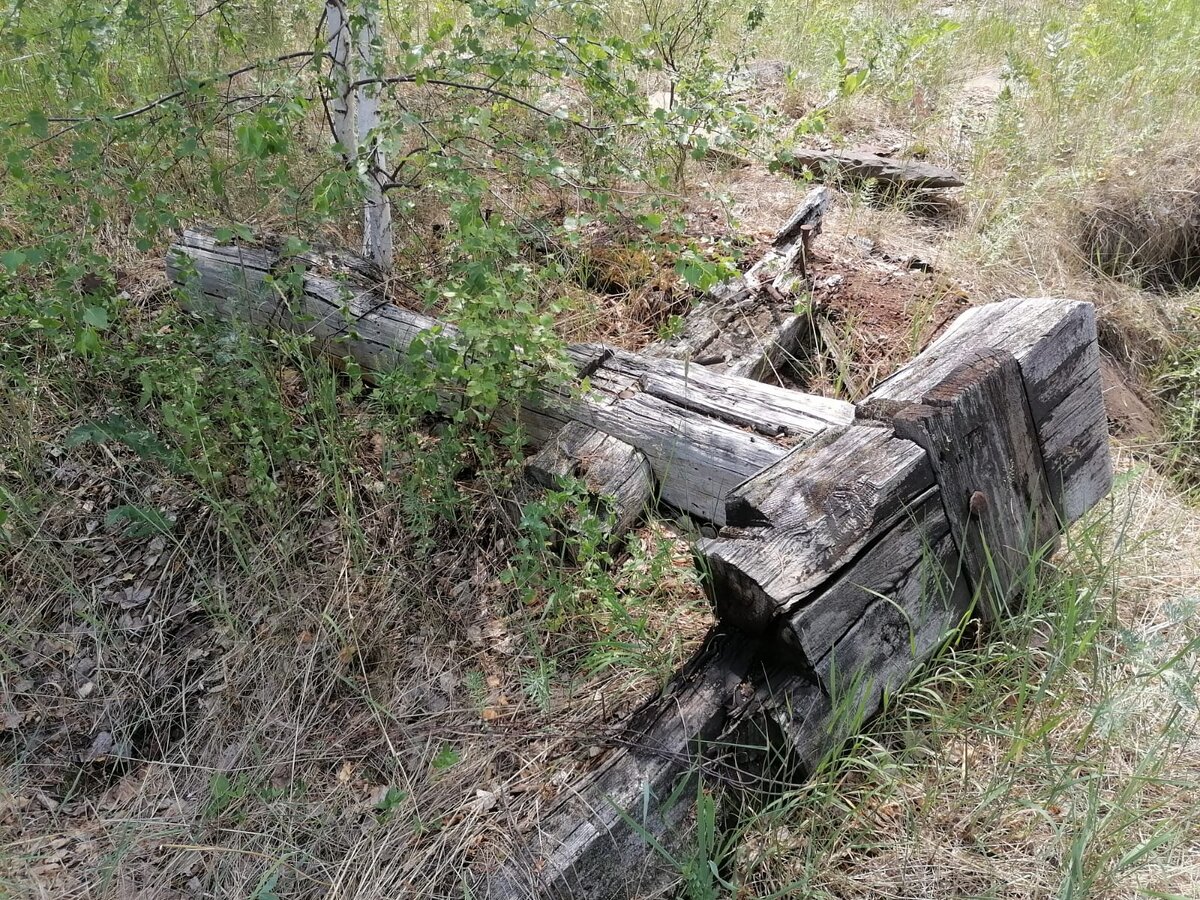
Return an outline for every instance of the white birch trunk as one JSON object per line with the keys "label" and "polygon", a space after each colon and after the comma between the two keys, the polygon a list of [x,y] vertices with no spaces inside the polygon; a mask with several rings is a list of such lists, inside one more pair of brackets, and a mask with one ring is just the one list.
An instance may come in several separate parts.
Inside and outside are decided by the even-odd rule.
{"label": "white birch trunk", "polygon": [[[363,253],[386,271],[391,269],[393,248],[390,204],[383,189],[385,159],[378,136],[378,85],[364,85],[356,89],[356,137],[366,192],[363,214]],[[353,75],[355,81],[382,75],[378,70],[379,9],[375,0],[361,0],[359,9],[363,27],[355,34]]]}
{"label": "white birch trunk", "polygon": [[352,164],[357,154],[357,138],[355,130],[355,92],[351,90],[351,32],[349,18],[343,0],[327,0],[325,5],[327,48],[332,63],[331,78],[332,95],[329,104],[329,112],[334,139],[340,145],[341,151],[348,164]]}
{"label": "white birch trunk", "polygon": [[353,86],[356,81],[378,75],[378,5],[371,0],[360,0],[353,22],[344,0],[326,0],[326,44],[332,61],[331,83],[332,93],[329,111],[333,134],[347,163],[355,168],[364,187],[363,230],[363,254],[386,271],[392,266],[391,207],[383,188],[385,161],[378,139],[378,88],[374,85]]}

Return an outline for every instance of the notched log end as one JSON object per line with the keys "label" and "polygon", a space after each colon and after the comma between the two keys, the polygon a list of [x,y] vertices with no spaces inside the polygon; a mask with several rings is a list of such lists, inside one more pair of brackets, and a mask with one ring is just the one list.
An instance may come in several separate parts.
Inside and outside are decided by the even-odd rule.
{"label": "notched log end", "polygon": [[855,405],[855,422],[867,425],[889,423],[904,410],[914,405],[911,401],[899,401],[886,398],[877,398],[869,397]]}
{"label": "notched log end", "polygon": [[773,625],[778,609],[778,602],[731,557],[747,552],[747,546],[757,543],[766,537],[766,529],[723,529],[721,537],[701,540],[694,547],[693,556],[705,592],[713,606],[718,621],[729,624],[741,632],[757,637],[773,633]]}

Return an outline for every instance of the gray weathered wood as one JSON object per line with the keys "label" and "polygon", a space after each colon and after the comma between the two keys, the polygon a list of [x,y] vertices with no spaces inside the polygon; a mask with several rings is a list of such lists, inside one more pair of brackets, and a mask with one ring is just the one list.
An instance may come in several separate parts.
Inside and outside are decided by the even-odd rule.
{"label": "gray weathered wood", "polygon": [[571,479],[580,479],[599,508],[613,516],[610,535],[617,539],[634,525],[652,499],[654,488],[654,479],[650,465],[644,454],[633,446],[578,422],[572,422],[559,431],[526,463],[525,472],[527,478],[543,488],[558,489]]}
{"label": "gray weathered wood", "polygon": [[744,636],[713,633],[685,668],[660,695],[651,699],[612,740],[613,748],[597,770],[581,784],[568,785],[528,844],[516,843],[509,858],[495,871],[483,873],[473,895],[491,900],[537,897],[595,900],[643,896],[670,883],[678,872],[648,844],[646,835],[670,852],[677,849],[688,836],[697,772],[716,740],[740,715],[754,691],[749,679],[757,657],[757,647]]}
{"label": "gray weathered wood", "polygon": [[[980,607],[988,619],[997,619],[1023,587],[1026,568],[1052,542],[1058,531],[1058,520],[1051,503],[1036,432],[1017,360],[1007,351],[977,350],[967,352],[958,366],[933,388],[909,399],[911,403],[889,417],[897,434],[921,446],[929,457],[968,579],[979,595]],[[897,401],[895,393],[887,406],[895,411]]]}
{"label": "gray weathered wood", "polygon": [[[370,373],[393,370],[403,364],[409,347],[419,334],[455,336],[455,328],[430,317],[392,305],[377,287],[382,281],[379,271],[360,257],[344,253],[316,251],[285,257],[278,241],[254,247],[243,243],[223,243],[206,230],[188,229],[172,247],[166,258],[168,277],[185,289],[190,309],[228,319],[246,321],[260,327],[282,329],[312,335],[318,351],[355,359]],[[285,300],[285,276],[292,265],[304,268],[303,289]]]}
{"label": "gray weathered wood", "polygon": [[730,490],[754,473],[782,458],[788,452],[771,438],[676,406],[663,399],[639,391],[617,403],[608,406],[579,402],[571,409],[571,417],[637,447],[649,459],[659,486],[659,500],[719,525],[724,523],[726,498]]}
{"label": "gray weathered wood", "polygon": [[1040,446],[1053,504],[1064,525],[1073,522],[1105,496],[1111,488],[1112,472],[1102,394],[1094,307],[1088,303],[1062,299],[1032,298],[1010,300],[972,308],[953,322],[942,336],[907,366],[878,385],[869,396],[872,414],[883,414],[889,401],[902,405],[940,382],[974,349],[1004,350],[1017,357]]}
{"label": "gray weathered wood", "polygon": [[776,437],[810,437],[830,426],[850,423],[854,417],[854,405],[843,401],[804,394],[760,382],[719,374],[704,367],[670,360],[661,360],[647,366],[640,378],[641,387],[646,393],[690,410]]}
{"label": "gray weathered wood", "polygon": [[797,355],[810,328],[807,317],[794,313],[796,296],[803,277],[804,257],[813,238],[819,234],[833,196],[824,186],[811,190],[778,232],[763,257],[746,272],[709,290],[708,297],[687,315],[681,333],[647,348],[647,354],[688,360],[726,374],[759,380],[769,377]]}
{"label": "gray weathered wood", "polygon": [[[834,708],[865,720],[880,710],[884,697],[900,688],[962,622],[972,606],[966,579],[958,572],[958,553],[939,497],[934,493],[883,539],[835,579],[834,583],[814,602],[828,613],[840,612],[840,606],[866,603],[848,630],[837,638],[814,665],[818,680],[830,698]],[[813,642],[815,635],[808,632],[806,639]],[[812,614],[810,624],[819,618]]]}
{"label": "gray weathered wood", "polygon": [[730,726],[721,741],[736,748],[736,762],[740,778],[735,784],[754,788],[758,778],[777,783],[780,777],[798,779],[813,771],[824,756],[856,731],[862,721],[848,722],[838,715],[825,690],[818,682],[814,674],[798,671],[791,663],[781,662],[777,657],[764,659],[762,667],[755,669],[754,694],[744,713]]}
{"label": "gray weathered wood", "polygon": [[[729,527],[696,550],[720,618],[745,630],[727,638],[712,638],[665,693],[646,704],[593,776],[565,788],[536,835],[517,847],[500,871],[487,873],[477,897],[621,897],[665,884],[672,873],[642,838],[646,833],[669,850],[686,838],[697,767],[710,762],[703,746],[757,734],[781,741],[791,759],[805,769],[857,727],[950,635],[970,604],[966,573],[979,559],[960,566],[959,541],[968,544],[979,517],[984,537],[1014,552],[1034,537],[974,511],[964,519],[962,496],[971,477],[1004,482],[986,494],[1001,509],[1036,509],[1048,488],[1036,486],[1032,431],[1051,472],[1049,489],[1064,521],[1099,500],[1110,479],[1099,394],[1091,398],[1095,328],[1090,309],[1063,301],[1014,301],[1002,311],[978,311],[872,394],[864,413],[896,423],[850,421],[850,407],[684,365],[584,344],[570,349],[581,385],[546,390],[518,411],[534,443],[544,446],[529,474],[545,484],[581,472],[599,494],[642,496],[651,472],[663,501]],[[419,334],[449,327],[390,305],[366,265],[315,253],[286,259],[272,246],[224,248],[201,236],[185,239],[171,254],[172,273],[198,303],[225,315],[310,333],[322,351],[355,357],[368,372],[423,361],[407,351]],[[762,273],[755,291],[776,291],[801,255],[794,241]],[[296,294],[284,300],[277,277],[296,262],[305,268]],[[1013,353],[1029,405],[1025,413],[1010,361],[972,350],[994,347]]]}
{"label": "gray weathered wood", "polygon": [[890,427],[868,424],[831,429],[790,453],[784,460],[754,476],[731,492],[726,516],[732,528],[697,545],[708,588],[719,618],[755,634],[765,634],[777,626],[779,619],[808,602],[813,592],[873,541],[889,531],[906,512],[908,506],[934,485],[933,475],[923,451],[917,445],[896,437]]}
{"label": "gray weathered wood", "polygon": [[910,571],[928,547],[940,544],[948,531],[939,491],[935,488],[924,492],[910,503],[908,512],[848,564],[845,570],[814,590],[804,603],[785,610],[777,625],[779,635],[785,644],[799,653],[800,665],[813,670],[836,644],[862,617],[867,609],[882,597],[894,597],[907,582]]}
{"label": "gray weathered wood", "polygon": [[[167,259],[169,276],[184,288],[190,309],[311,335],[317,351],[357,360],[368,376],[407,364],[418,364],[408,349],[419,336],[443,335],[453,341],[458,334],[452,326],[393,305],[378,286],[378,270],[356,256],[316,251],[285,258],[278,241],[258,246],[224,245],[207,232],[188,230],[172,248]],[[714,416],[677,405],[642,389],[641,377],[647,370],[634,355],[595,345],[579,345],[568,352],[581,375],[593,383],[590,391],[550,390],[521,404],[518,414],[534,446],[541,446],[568,422],[580,422],[642,450],[652,465],[662,500],[686,512],[721,524],[724,520],[725,496],[730,488],[786,454],[787,433],[769,435],[738,424],[739,418]],[[802,430],[795,422],[811,408],[811,428],[846,418],[845,408],[820,397],[784,399],[782,393],[750,388],[756,398],[769,398],[772,405],[758,413],[751,411],[756,401],[747,398],[738,413],[768,424],[778,414],[788,409],[793,427]],[[284,297],[283,276],[292,267],[300,267],[299,289]],[[442,394],[443,408],[453,408],[461,399],[450,385]],[[720,381],[721,389],[737,393],[733,383]]]}
{"label": "gray weathered wood", "polygon": [[[738,690],[750,694],[744,709],[731,709],[719,741],[747,748],[761,744],[776,756],[772,772],[807,771],[881,709],[887,696],[899,688],[955,631],[972,606],[967,570],[980,565],[977,557],[962,561],[955,528],[968,544],[982,522],[984,536],[1011,552],[1007,563],[1024,565],[1021,553],[1040,540],[1041,529],[1021,530],[1021,521],[1037,522],[1036,509],[1045,510],[1048,490],[1038,466],[1036,435],[1019,366],[1007,353],[956,353],[953,365],[939,372],[905,401],[900,390],[882,408],[902,432],[924,443],[925,449],[886,426],[861,422],[799,437],[804,442],[789,455],[734,489],[728,500],[728,526],[719,538],[702,541],[697,552],[720,617],[762,635],[759,660]],[[575,855],[595,859],[597,842],[616,849],[606,857],[613,866],[577,867],[588,874],[577,883],[550,891],[549,896],[627,896],[629,822],[613,821],[606,832],[589,831]],[[699,402],[679,390],[678,376],[644,370],[637,379],[645,390],[700,409],[720,407],[719,394],[704,384]],[[973,476],[988,484],[992,506],[974,512],[964,486]],[[627,365],[611,389],[636,392],[635,372]],[[1007,523],[993,506],[1026,514]],[[762,425],[734,410],[726,415],[752,427]],[[1057,527],[1056,517],[1044,515],[1045,530]]]}
{"label": "gray weathered wood", "polygon": [[859,181],[871,180],[888,187],[900,189],[938,189],[960,187],[965,183],[951,170],[914,160],[895,159],[866,152],[849,150],[827,151],[800,148],[793,150],[789,167],[797,171],[808,170],[818,177],[829,175],[842,180]]}
{"label": "gray weathered wood", "polygon": [[955,574],[957,555],[936,490],[930,492],[908,520],[900,523],[845,570],[807,606],[801,608],[784,633],[792,647],[807,646],[801,653],[811,660],[811,671],[797,671],[795,658],[775,651],[755,679],[755,699],[725,739],[743,749],[748,769],[763,768],[769,777],[792,771],[798,777],[810,771],[882,709],[886,697],[898,690],[959,626],[971,605],[965,580]]}

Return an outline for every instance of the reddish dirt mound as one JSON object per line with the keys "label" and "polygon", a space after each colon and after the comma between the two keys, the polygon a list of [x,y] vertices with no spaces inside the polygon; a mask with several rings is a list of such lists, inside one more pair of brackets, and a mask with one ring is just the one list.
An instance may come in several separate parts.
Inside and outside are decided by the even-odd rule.
{"label": "reddish dirt mound", "polygon": [[813,360],[810,389],[837,392],[855,400],[870,390],[871,386],[911,359],[970,303],[962,288],[938,274],[872,256],[854,260],[824,258],[817,254],[812,266],[815,276],[812,296],[820,348]]}

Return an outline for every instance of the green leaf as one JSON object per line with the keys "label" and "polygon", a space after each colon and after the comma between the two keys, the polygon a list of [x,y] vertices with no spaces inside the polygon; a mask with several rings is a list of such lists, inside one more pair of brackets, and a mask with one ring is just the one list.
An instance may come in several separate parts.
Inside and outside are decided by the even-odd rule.
{"label": "green leaf", "polygon": [[19,250],[14,249],[6,252],[0,255],[0,263],[7,269],[14,272],[26,259],[26,254]]}
{"label": "green leaf", "polygon": [[311,249],[308,243],[294,237],[287,237],[281,254],[286,257],[302,254],[307,252]]}
{"label": "green leaf", "polygon": [[662,229],[664,218],[661,214],[653,213],[647,213],[638,217],[640,225],[647,230],[653,232],[657,232]]}
{"label": "green leaf", "polygon": [[49,131],[49,124],[45,115],[40,110],[32,110],[28,113],[26,121],[34,135],[39,138],[44,138],[48,137]]}
{"label": "green leaf", "polygon": [[73,449],[85,443],[105,443],[110,441],[123,443],[144,459],[151,459],[163,462],[174,468],[176,461],[176,456],[147,429],[133,426],[121,416],[115,415],[102,422],[91,422],[80,425],[68,434],[65,443],[66,449]]}
{"label": "green leaf", "polygon": [[279,873],[273,871],[264,876],[262,880],[251,896],[249,900],[280,900],[280,895],[277,893],[276,888],[280,877]]}
{"label": "green leaf", "polygon": [[433,767],[439,771],[444,771],[452,767],[461,761],[461,756],[453,746],[449,744],[443,744],[439,751],[435,756],[432,762]]}
{"label": "green leaf", "polygon": [[156,509],[131,505],[123,505],[110,510],[105,516],[105,525],[111,527],[123,522],[128,523],[126,533],[132,537],[145,537],[168,533],[172,527],[172,522]]}
{"label": "green leaf", "polygon": [[76,352],[84,356],[88,356],[97,353],[101,350],[102,346],[98,333],[93,328],[83,328],[76,337],[75,348]]}
{"label": "green leaf", "polygon": [[375,807],[378,812],[389,812],[395,808],[407,798],[407,793],[394,786],[389,786],[385,794],[376,802]]}
{"label": "green leaf", "polygon": [[104,307],[96,306],[85,308],[83,315],[83,321],[89,326],[100,331],[105,330],[109,324],[108,312]]}

